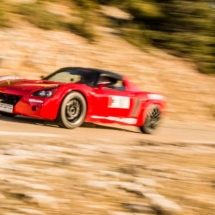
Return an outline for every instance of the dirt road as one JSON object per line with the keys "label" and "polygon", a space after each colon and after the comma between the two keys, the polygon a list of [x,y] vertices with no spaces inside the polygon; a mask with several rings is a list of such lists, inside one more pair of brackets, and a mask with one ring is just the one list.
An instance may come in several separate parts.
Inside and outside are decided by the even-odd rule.
{"label": "dirt road", "polygon": [[52,139],[56,138],[58,139],[86,141],[91,140],[100,140],[110,142],[118,142],[122,143],[123,141],[127,142],[137,140],[149,140],[165,142],[178,142],[201,143],[215,144],[215,128],[211,127],[198,126],[179,125],[164,122],[158,131],[153,135],[147,135],[141,134],[137,128],[128,126],[110,125],[102,125],[84,124],[82,127],[71,130],[63,129],[58,127],[52,123],[33,119],[20,117],[12,118],[5,117],[1,116],[0,131],[0,136],[5,138],[9,137],[11,139],[21,138],[26,137],[24,138],[30,139],[35,137],[41,139],[45,138]]}
{"label": "dirt road", "polygon": [[176,125],[165,123],[155,135],[142,135],[137,128],[132,127],[110,126],[86,124],[79,128],[72,130],[62,129],[39,120],[24,118],[8,118],[0,116],[0,133],[0,215],[57,215],[61,214],[68,215],[86,214],[91,215],[121,215],[144,214],[148,215],[165,214],[173,215],[177,214],[198,215],[206,214],[214,215],[215,207],[214,200],[215,188],[214,176],[215,160],[215,129],[211,127]]}

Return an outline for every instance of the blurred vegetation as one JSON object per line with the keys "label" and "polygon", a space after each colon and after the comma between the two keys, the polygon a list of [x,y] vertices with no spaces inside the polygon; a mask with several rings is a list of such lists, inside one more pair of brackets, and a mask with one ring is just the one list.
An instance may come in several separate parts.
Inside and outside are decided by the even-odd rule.
{"label": "blurred vegetation", "polygon": [[76,34],[84,37],[88,39],[89,42],[94,42],[96,37],[96,35],[90,26],[84,22],[82,23],[69,22],[68,24],[67,22],[67,28],[72,32]]}
{"label": "blurred vegetation", "polygon": [[131,25],[129,25],[126,27],[121,28],[122,37],[129,42],[134,45],[141,48],[142,50],[146,51],[151,48],[152,42],[147,30],[145,28],[145,31],[137,25],[132,25],[132,28]]}
{"label": "blurred vegetation", "polygon": [[5,16],[5,15],[1,10],[0,13],[0,27],[9,27],[8,20]]}
{"label": "blurred vegetation", "polygon": [[192,0],[188,1],[184,0],[125,0],[121,1],[117,0],[75,0],[79,6],[80,6],[84,9],[93,10],[98,7],[99,4],[113,5],[129,13],[134,17],[132,20],[125,22],[121,22],[121,25],[116,27],[120,28],[122,36],[131,43],[143,49],[149,46],[154,46],[168,50],[173,54],[181,57],[190,58],[197,64],[200,72],[211,74],[215,74],[215,6],[214,1],[206,0]]}
{"label": "blurred vegetation", "polygon": [[[215,3],[211,0],[189,0],[191,1],[182,0],[105,0],[39,0],[35,3],[28,3],[16,4],[11,11],[8,6],[8,1],[4,0],[0,0],[0,27],[8,26],[8,21],[5,12],[14,12],[25,16],[28,21],[41,28],[49,30],[60,29],[68,30],[84,37],[91,41],[95,40],[96,34],[93,29],[93,25],[98,25],[103,16],[104,18],[100,25],[108,25],[117,29],[123,38],[142,49],[146,50],[150,47],[158,47],[169,51],[170,53],[178,56],[192,59],[198,67],[200,72],[211,74],[215,74]],[[75,22],[71,20],[65,22],[61,16],[48,12],[44,6],[46,2],[57,2],[61,4],[68,3],[76,4],[79,11],[82,22]],[[100,5],[107,5],[117,7],[130,14],[133,18],[129,20],[110,17],[101,14],[99,19],[98,12]]]}
{"label": "blurred vegetation", "polygon": [[45,3],[50,2],[54,3],[61,2],[58,0],[38,0],[34,3],[10,3],[5,0],[0,0],[0,27],[9,27],[9,22],[5,14],[9,13],[13,13],[23,15],[26,20],[40,28],[47,30],[66,30],[72,32],[85,38],[90,42],[95,41],[96,35],[91,24],[91,20],[89,17],[88,12],[80,11],[80,18],[83,20],[80,22],[76,22],[68,20],[64,20],[64,17],[50,12],[46,10]]}
{"label": "blurred vegetation", "polygon": [[61,18],[60,16],[56,15],[45,10],[42,3],[38,2],[39,3],[24,3],[18,6],[17,5],[17,10],[14,11],[22,15],[25,15],[27,20],[31,23],[42,29],[49,30],[60,29],[62,25]]}
{"label": "blurred vegetation", "polygon": [[0,28],[9,27],[10,25],[9,26],[9,21],[5,13],[6,10],[7,12],[7,6],[6,8],[3,0],[0,0]]}
{"label": "blurred vegetation", "polygon": [[78,6],[82,7],[84,9],[90,10],[94,9],[99,8],[99,2],[96,0],[75,0]]}
{"label": "blurred vegetation", "polygon": [[209,107],[211,111],[213,117],[215,118],[215,104],[211,104],[213,105],[209,105]]}

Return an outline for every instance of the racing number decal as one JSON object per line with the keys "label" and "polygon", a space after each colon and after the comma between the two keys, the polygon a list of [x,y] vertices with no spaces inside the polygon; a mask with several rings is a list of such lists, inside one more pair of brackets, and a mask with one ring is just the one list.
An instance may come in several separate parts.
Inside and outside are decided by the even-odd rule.
{"label": "racing number decal", "polygon": [[110,108],[114,108],[129,109],[130,107],[130,99],[129,97],[117,96],[110,96],[109,98],[109,102],[108,107]]}

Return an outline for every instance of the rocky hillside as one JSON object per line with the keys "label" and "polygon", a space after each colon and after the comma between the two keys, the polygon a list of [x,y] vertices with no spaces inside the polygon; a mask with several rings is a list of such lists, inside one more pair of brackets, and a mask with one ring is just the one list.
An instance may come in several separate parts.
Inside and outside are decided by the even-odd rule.
{"label": "rocky hillside", "polygon": [[[94,26],[97,35],[99,36],[94,43],[90,43],[82,37],[67,31],[60,30],[50,31],[40,29],[22,18],[22,16],[13,14],[10,18],[14,28],[4,28],[0,30],[1,51],[0,56],[0,75],[17,75],[36,79],[43,75],[48,74],[63,66],[77,66],[101,68],[118,72],[129,77],[135,82],[140,85],[142,89],[149,91],[154,91],[165,95],[168,102],[168,112],[167,119],[170,120],[191,123],[211,124],[214,123],[215,109],[215,78],[202,74],[198,73],[196,67],[192,63],[170,55],[164,51],[155,49],[147,52],[144,52],[120,38],[113,29],[96,24]],[[49,10],[53,13],[59,13],[61,10],[65,17],[71,15],[66,6],[58,3],[49,3]]]}

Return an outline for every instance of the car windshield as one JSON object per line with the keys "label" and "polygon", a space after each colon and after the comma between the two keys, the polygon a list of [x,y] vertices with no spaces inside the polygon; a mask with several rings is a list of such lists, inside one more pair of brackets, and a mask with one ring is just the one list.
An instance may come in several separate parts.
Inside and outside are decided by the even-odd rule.
{"label": "car windshield", "polygon": [[67,69],[56,72],[44,78],[43,79],[43,80],[47,80],[59,82],[70,83],[77,83],[86,84],[92,86],[93,82],[94,84],[94,79],[95,79],[92,71],[88,70],[80,69]]}

